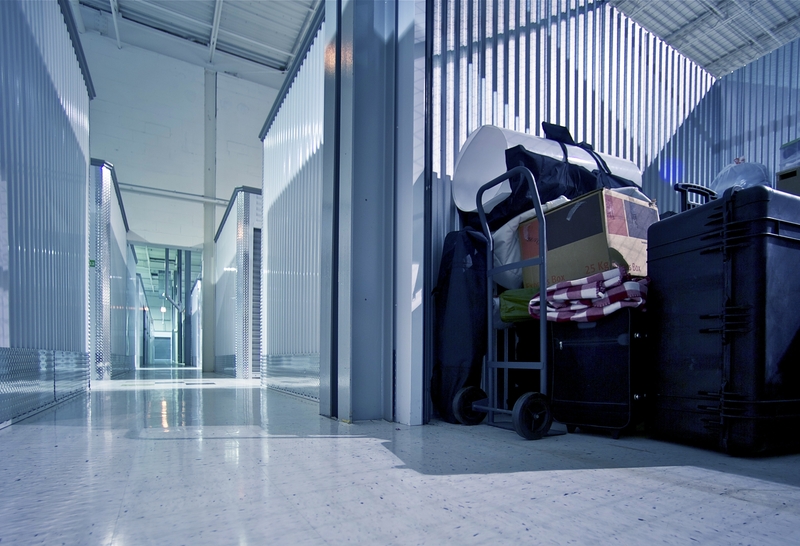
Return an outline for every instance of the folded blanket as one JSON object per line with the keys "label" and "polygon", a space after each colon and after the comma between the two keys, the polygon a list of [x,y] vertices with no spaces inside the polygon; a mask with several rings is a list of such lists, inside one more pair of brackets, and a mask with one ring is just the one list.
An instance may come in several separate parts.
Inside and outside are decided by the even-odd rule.
{"label": "folded blanket", "polygon": [[[557,322],[585,322],[596,321],[624,307],[641,307],[646,301],[648,278],[630,278],[624,268],[616,268],[611,270],[579,279],[558,283],[549,287],[546,292],[547,302],[547,320]],[[530,301],[529,312],[535,319],[540,317],[540,301],[538,295]]]}

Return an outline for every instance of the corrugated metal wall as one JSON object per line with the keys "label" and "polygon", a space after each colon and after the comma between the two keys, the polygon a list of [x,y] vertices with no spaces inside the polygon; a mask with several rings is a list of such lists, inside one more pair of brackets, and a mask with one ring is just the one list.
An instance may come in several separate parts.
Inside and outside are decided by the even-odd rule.
{"label": "corrugated metal wall", "polygon": [[252,336],[252,264],[253,242],[253,227],[251,209],[254,201],[261,197],[243,192],[238,195],[236,208],[237,212],[236,231],[236,294],[234,323],[236,331],[235,348],[236,359],[235,364],[236,377],[246,379],[251,378]]}
{"label": "corrugated metal wall", "polygon": [[800,40],[797,40],[722,78],[718,83],[721,106],[721,129],[716,136],[719,140],[718,151],[718,163],[720,168],[732,163],[735,157],[744,157],[746,161],[762,163],[768,168],[774,183],[774,177],[779,169],[779,154],[781,145],[800,138],[800,119],[797,114],[800,101]]}
{"label": "corrugated metal wall", "polygon": [[[434,0],[433,117],[433,171],[437,179],[449,183],[457,153],[469,134],[484,123],[542,136],[541,121],[568,126],[575,140],[593,144],[598,151],[631,160],[642,170],[658,172],[670,160],[663,150],[711,87],[715,79],[603,1],[582,0]],[[454,227],[448,189],[435,187],[434,219],[446,231]],[[660,202],[673,200],[671,187],[656,177],[645,176],[644,189]],[[692,164],[691,168],[705,174],[706,163]]]}
{"label": "corrugated metal wall", "polygon": [[127,230],[124,218],[124,210],[118,194],[113,188],[111,192],[110,228],[109,250],[110,260],[109,268],[110,298],[110,341],[111,377],[116,377],[124,375],[132,371],[132,356],[129,352],[128,339],[128,297],[127,293],[128,285],[128,268],[129,248],[127,242]]}
{"label": "corrugated metal wall", "polygon": [[142,278],[140,274],[136,273],[136,265],[133,261],[129,261],[129,266],[132,270],[133,280],[133,289],[129,294],[132,299],[132,306],[133,312],[131,316],[133,323],[133,332],[132,343],[134,343],[133,353],[134,357],[134,367],[143,367],[145,363],[144,355],[145,337],[145,325],[144,321],[147,310],[147,302]]}
{"label": "corrugated metal wall", "polygon": [[126,265],[125,278],[126,286],[125,315],[125,359],[123,368],[129,371],[135,371],[137,364],[138,348],[141,344],[141,329],[140,324],[141,309],[147,302],[140,299],[139,290],[139,278],[136,271],[137,259],[132,244],[126,244]]}
{"label": "corrugated metal wall", "polygon": [[221,225],[215,240],[215,263],[216,267],[215,292],[216,301],[215,340],[215,359],[214,372],[234,376],[236,367],[236,330],[234,317],[236,312],[236,278],[238,273],[237,260],[237,236],[236,207],[234,203],[228,216]]}
{"label": "corrugated metal wall", "polygon": [[114,186],[115,182],[113,166],[101,160],[92,159],[90,168],[89,243],[89,350],[93,362],[92,379],[97,380],[109,379],[129,373],[135,369],[134,341],[135,333],[135,311],[138,289],[136,285],[134,254],[127,242],[127,229],[124,217],[124,207]]}
{"label": "corrugated metal wall", "polygon": [[87,281],[88,125],[89,95],[59,5],[56,1],[32,2],[5,0],[0,3],[0,147],[0,346],[0,424],[87,389],[89,374],[87,347]]}
{"label": "corrugated metal wall", "polygon": [[93,361],[92,380],[110,379],[111,361],[111,248],[109,243],[112,237],[111,212],[111,196],[112,188],[111,172],[104,164],[92,165],[90,175],[89,238],[90,304],[88,328],[90,332],[90,352]]}
{"label": "corrugated metal wall", "polygon": [[319,398],[320,230],[322,173],[324,82],[324,52],[321,28],[308,52],[264,140],[263,220],[262,243],[262,384],[314,398]]}
{"label": "corrugated metal wall", "polygon": [[253,370],[252,360],[253,332],[253,254],[262,250],[254,248],[254,229],[261,228],[261,196],[252,188],[236,189],[216,236],[216,336],[215,347],[216,353],[215,372],[246,379],[251,378]]}

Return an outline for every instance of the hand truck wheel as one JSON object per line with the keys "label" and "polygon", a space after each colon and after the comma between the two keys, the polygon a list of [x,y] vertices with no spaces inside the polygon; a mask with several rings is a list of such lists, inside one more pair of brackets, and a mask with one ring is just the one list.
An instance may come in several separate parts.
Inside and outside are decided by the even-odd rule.
{"label": "hand truck wheel", "polygon": [[537,440],[542,438],[549,430],[552,424],[553,419],[548,400],[545,396],[537,392],[529,392],[520,397],[514,405],[512,413],[512,421],[516,432],[525,439],[532,440]]}
{"label": "hand truck wheel", "polygon": [[472,386],[468,386],[459,390],[453,400],[452,407],[455,418],[461,423],[465,425],[476,425],[482,422],[488,413],[485,412],[473,410],[473,403],[487,398],[486,393],[478,387]]}

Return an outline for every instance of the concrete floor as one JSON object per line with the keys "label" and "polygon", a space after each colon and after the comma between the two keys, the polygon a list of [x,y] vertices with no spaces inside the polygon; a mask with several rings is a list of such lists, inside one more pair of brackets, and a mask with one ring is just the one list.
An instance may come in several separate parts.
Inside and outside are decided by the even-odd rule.
{"label": "concrete floor", "polygon": [[615,440],[604,434],[563,434],[530,443],[511,431],[487,426],[465,427],[438,422],[415,428],[384,422],[341,423],[317,416],[317,404],[274,391],[261,391],[257,382],[222,378],[182,370],[138,371],[138,378],[97,383],[90,394],[0,430],[0,544],[238,544],[652,544],[800,544],[800,455],[745,459],[634,435]]}

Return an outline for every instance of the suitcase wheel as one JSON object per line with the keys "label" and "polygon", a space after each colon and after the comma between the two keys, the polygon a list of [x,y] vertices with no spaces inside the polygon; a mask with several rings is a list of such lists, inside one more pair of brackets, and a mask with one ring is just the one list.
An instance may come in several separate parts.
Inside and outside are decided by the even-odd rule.
{"label": "suitcase wheel", "polygon": [[542,438],[549,430],[553,419],[548,400],[543,394],[536,392],[530,392],[521,396],[514,405],[512,413],[512,421],[516,432],[525,439],[532,440],[537,440]]}
{"label": "suitcase wheel", "polygon": [[472,386],[462,388],[458,391],[453,400],[452,407],[454,416],[461,424],[468,425],[477,425],[483,421],[487,414],[486,412],[478,411],[473,409],[473,403],[487,399],[486,393],[478,387]]}

